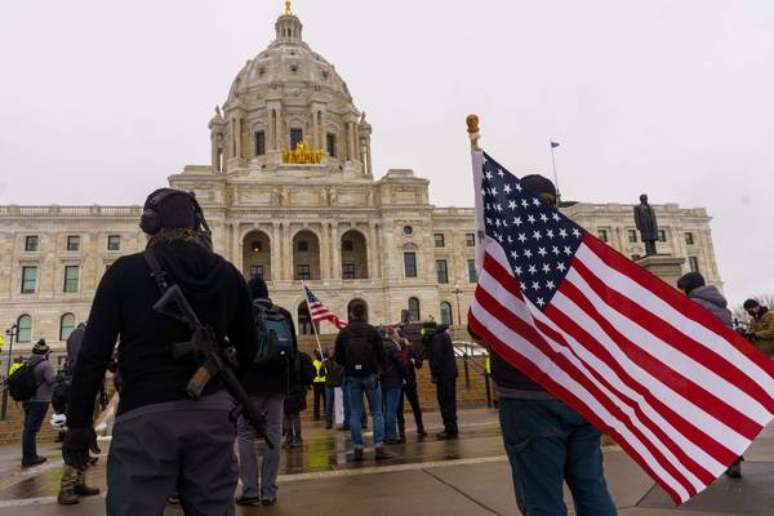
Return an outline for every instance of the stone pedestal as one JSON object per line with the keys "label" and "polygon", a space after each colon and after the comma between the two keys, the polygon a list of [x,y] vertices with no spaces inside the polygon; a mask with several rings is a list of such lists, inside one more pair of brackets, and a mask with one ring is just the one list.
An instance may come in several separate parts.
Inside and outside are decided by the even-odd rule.
{"label": "stone pedestal", "polygon": [[686,259],[679,257],[660,255],[647,256],[636,261],[637,264],[643,267],[660,278],[671,286],[676,288],[677,281],[683,274],[683,265]]}

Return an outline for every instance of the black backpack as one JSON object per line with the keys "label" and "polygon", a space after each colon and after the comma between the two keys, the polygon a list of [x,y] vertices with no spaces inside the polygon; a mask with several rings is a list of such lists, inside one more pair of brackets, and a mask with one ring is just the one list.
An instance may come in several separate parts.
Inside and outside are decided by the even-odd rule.
{"label": "black backpack", "polygon": [[32,365],[28,362],[25,363],[10,376],[7,381],[7,387],[10,395],[16,402],[23,402],[27,401],[34,396],[40,384],[37,381],[35,377],[35,369],[42,361]]}
{"label": "black backpack", "polygon": [[258,336],[258,349],[254,361],[257,366],[279,366],[288,364],[294,359],[293,352],[293,338],[290,324],[284,313],[275,306],[268,303],[264,300],[255,300],[254,305],[255,322]]}

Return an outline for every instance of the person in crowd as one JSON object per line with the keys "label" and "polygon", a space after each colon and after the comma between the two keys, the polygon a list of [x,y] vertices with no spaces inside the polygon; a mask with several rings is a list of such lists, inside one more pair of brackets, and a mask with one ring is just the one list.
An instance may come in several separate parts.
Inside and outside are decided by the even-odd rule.
{"label": "person in crowd", "polygon": [[[679,278],[677,283],[677,287],[686,294],[687,297],[707,310],[715,316],[727,327],[733,328],[733,317],[731,312],[728,308],[728,304],[725,298],[715,286],[706,284],[704,277],[699,272],[690,272]],[[741,478],[742,475],[741,466],[744,457],[739,457],[727,470],[725,473],[729,478]]]}
{"label": "person in crowd", "polygon": [[768,307],[761,305],[756,299],[747,299],[743,306],[744,310],[750,315],[751,319],[746,335],[749,339],[755,343],[762,351],[770,356],[774,356],[774,312],[771,312]]}
{"label": "person in crowd", "polygon": [[337,362],[345,368],[345,383],[350,399],[350,424],[355,461],[362,461],[364,457],[364,444],[361,425],[364,411],[363,400],[364,395],[368,398],[373,424],[375,460],[383,460],[391,457],[384,449],[384,422],[381,391],[379,383],[379,374],[386,364],[383,344],[377,330],[365,321],[365,307],[359,303],[352,308],[352,316],[347,327],[340,331],[336,338],[335,357]]}
{"label": "person in crowd", "polygon": [[341,389],[343,384],[343,377],[344,371],[342,367],[330,356],[330,352],[326,349],[325,354],[325,359],[323,363],[323,368],[326,372],[325,393],[325,429],[333,429],[334,419],[335,399],[336,389]]}
{"label": "person in crowd", "polygon": [[259,356],[244,376],[242,382],[256,410],[265,419],[265,434],[267,439],[276,445],[272,448],[263,446],[261,466],[258,470],[255,444],[256,431],[243,416],[238,420],[240,477],[242,485],[242,494],[235,501],[241,506],[274,505],[277,501],[277,479],[280,463],[284,402],[290,387],[295,381],[293,365],[298,351],[296,332],[291,315],[288,311],[272,302],[265,281],[257,275],[251,279],[248,285],[253,299],[259,346]]}
{"label": "person in crowd", "polygon": [[397,413],[404,379],[407,375],[401,356],[401,351],[397,334],[392,326],[387,326],[383,339],[385,362],[380,378],[384,406],[385,432],[385,444],[397,444],[405,442],[405,434],[399,437],[397,426]]}
{"label": "person in crowd", "polygon": [[306,353],[299,351],[296,355],[293,366],[293,380],[284,404],[285,415],[284,419],[285,439],[284,448],[298,448],[303,446],[303,440],[300,413],[307,408],[306,396],[317,374],[312,358]]}
{"label": "person in crowd", "polygon": [[[81,323],[71,333],[67,340],[66,349],[67,353],[64,369],[57,374],[57,381],[52,394],[52,407],[55,414],[62,416],[61,423],[63,427],[66,423],[66,411],[72,377],[72,372],[77,362],[78,356],[85,331],[86,325]],[[81,497],[95,496],[100,494],[100,489],[86,486],[86,469],[77,469],[66,464],[64,464],[57,501],[61,505],[71,505],[78,504]],[[60,431],[67,433],[62,427]]]}
{"label": "person in crowd", "polygon": [[326,372],[323,367],[323,362],[324,358],[318,349],[314,349],[314,359],[313,363],[316,373],[313,384],[313,416],[315,421],[319,421],[321,417],[321,407],[324,414],[326,410],[325,387],[326,377]]}
{"label": "person in crowd", "polygon": [[9,371],[9,377],[13,375],[18,369],[22,367],[22,365],[26,362],[26,358],[22,356],[21,356],[14,358]]}
{"label": "person in crowd", "polygon": [[422,353],[401,334],[401,330],[395,330],[395,334],[401,350],[401,360],[404,368],[405,376],[401,392],[397,414],[397,420],[400,439],[405,441],[405,431],[404,400],[407,398],[411,407],[415,422],[417,434],[420,438],[426,437],[427,433],[424,428],[422,412],[419,400],[416,370],[422,368]]}
{"label": "person in crowd", "polygon": [[203,325],[209,328],[217,346],[232,346],[240,375],[252,362],[257,349],[252,300],[241,272],[212,250],[211,237],[204,215],[192,193],[162,188],[148,195],[139,223],[148,240],[146,251],[121,257],[104,273],[97,290],[73,376],[67,416],[68,428],[62,452],[67,464],[81,470],[89,461],[89,451],[99,452],[93,425],[94,402],[120,336],[118,366],[123,381],[108,459],[106,513],[111,516],[162,514],[169,498],[177,489],[184,512],[191,514],[233,514],[238,471],[233,449],[237,431],[233,418],[233,399],[218,375],[205,384],[200,400],[190,399],[186,389],[201,366],[195,355],[174,356],[175,344],[190,341],[193,333],[188,325],[153,308],[163,295],[178,287]]}
{"label": "person in crowd", "polygon": [[[514,367],[469,328],[472,337],[490,350],[492,378],[495,384],[504,447],[509,458],[516,501],[523,515],[567,515],[563,489],[565,480],[574,499],[576,515],[581,516],[616,516],[617,512],[605,480],[601,447],[601,432],[576,411],[554,397],[522,372]],[[521,186],[545,203],[556,206],[557,197],[556,189],[551,181],[541,175],[527,175],[521,179]]]}
{"label": "person in crowd", "polygon": [[456,396],[456,383],[458,372],[453,344],[448,331],[448,325],[437,326],[433,321],[423,328],[425,332],[424,337],[427,355],[429,359],[432,381],[436,386],[438,403],[442,415],[444,430],[437,435],[437,439],[456,439],[458,435]]}
{"label": "person in crowd", "polygon": [[37,388],[33,396],[28,400],[23,402],[24,420],[22,439],[22,466],[26,468],[44,463],[47,459],[37,454],[37,436],[47,412],[52,396],[52,392],[56,379],[56,372],[49,359],[50,349],[45,340],[41,338],[33,347],[31,357],[27,360],[27,364],[33,371]]}

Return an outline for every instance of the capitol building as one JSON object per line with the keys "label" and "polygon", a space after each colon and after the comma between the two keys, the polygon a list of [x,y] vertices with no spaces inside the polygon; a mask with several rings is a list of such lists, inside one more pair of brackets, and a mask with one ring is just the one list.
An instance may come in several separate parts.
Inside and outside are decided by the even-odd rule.
{"label": "capitol building", "polygon": [[[168,179],[171,187],[195,192],[212,227],[215,249],[249,277],[260,273],[267,281],[273,300],[291,311],[302,334],[312,331],[302,289],[302,281],[333,311],[345,318],[355,304],[364,304],[371,323],[397,322],[405,309],[414,320],[430,319],[456,324],[464,317],[476,284],[474,210],[469,207],[439,207],[430,203],[429,182],[408,169],[373,171],[371,145],[375,132],[334,66],[304,41],[303,24],[286,2],[285,12],[276,20],[274,41],[238,71],[225,100],[208,123],[211,163],[187,166]],[[92,298],[103,273],[118,257],[143,250],[146,241],[138,226],[142,206],[92,206],[0,206],[0,330],[16,324],[21,353],[43,336],[53,346],[61,346],[76,324],[88,318]],[[662,230],[658,253],[684,259],[683,270],[699,270],[714,285],[722,286],[714,253],[708,214],[704,208],[684,209],[675,204],[655,205]],[[644,255],[644,247],[634,227],[631,204],[594,204],[579,202],[563,208],[565,214],[632,259]],[[335,331],[332,325],[322,324],[322,334]]]}

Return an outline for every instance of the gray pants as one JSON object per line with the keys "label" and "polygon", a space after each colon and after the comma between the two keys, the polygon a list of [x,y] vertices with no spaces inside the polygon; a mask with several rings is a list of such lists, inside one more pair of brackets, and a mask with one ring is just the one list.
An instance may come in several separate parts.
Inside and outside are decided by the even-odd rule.
{"label": "gray pants", "polygon": [[107,468],[108,492],[106,513],[111,516],[162,516],[166,507],[168,498],[177,490],[186,516],[234,516],[234,494],[237,482],[237,463],[232,449],[236,435],[236,426],[230,415],[233,402],[228,394],[222,391],[198,401],[186,400],[149,405],[118,416],[114,427]]}
{"label": "gray pants", "polygon": [[277,486],[276,482],[280,461],[284,395],[276,394],[259,394],[250,397],[258,413],[262,414],[266,420],[266,435],[274,444],[274,450],[264,445],[262,453],[262,462],[260,474],[260,491],[259,484],[255,443],[256,436],[253,427],[241,416],[238,427],[239,433],[239,453],[240,475],[243,486],[242,494],[246,497],[259,497],[263,499],[272,499],[277,497]]}

